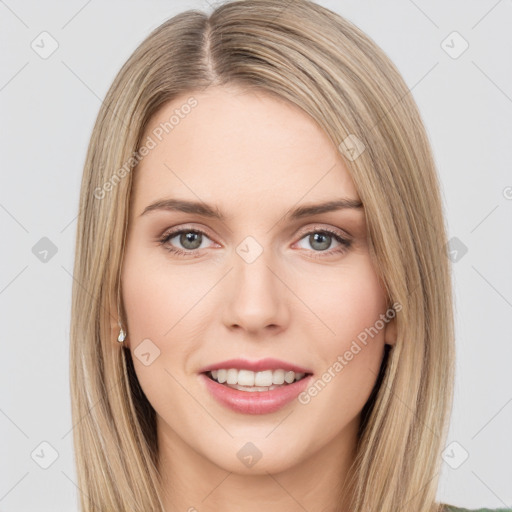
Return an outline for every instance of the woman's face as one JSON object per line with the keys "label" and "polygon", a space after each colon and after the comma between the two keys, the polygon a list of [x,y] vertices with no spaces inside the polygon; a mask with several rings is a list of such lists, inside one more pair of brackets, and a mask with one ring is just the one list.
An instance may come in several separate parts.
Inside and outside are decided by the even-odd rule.
{"label": "woman's face", "polygon": [[[150,122],[143,139],[148,151],[135,171],[128,237],[122,275],[123,299],[127,315],[127,340],[141,387],[156,412],[159,442],[170,453],[193,454],[194,459],[237,473],[279,472],[315,457],[334,457],[354,449],[361,411],[375,383],[386,342],[392,344],[394,322],[382,321],[387,311],[386,295],[370,260],[363,207],[349,207],[309,214],[304,207],[343,200],[357,203],[360,199],[339,153],[315,122],[297,107],[264,94],[247,93],[224,87],[183,96],[164,106]],[[277,386],[267,391],[235,390],[235,381],[243,385]],[[227,370],[214,372],[219,380],[229,379],[230,385],[212,381],[205,368]],[[242,358],[248,365],[224,362]],[[290,385],[285,379],[298,379],[305,373],[304,379]],[[302,208],[301,216],[292,213]]]}

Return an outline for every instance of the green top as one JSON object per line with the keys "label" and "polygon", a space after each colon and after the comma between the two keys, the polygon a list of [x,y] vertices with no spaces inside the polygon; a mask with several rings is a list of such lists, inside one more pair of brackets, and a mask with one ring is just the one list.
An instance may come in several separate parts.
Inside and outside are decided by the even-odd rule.
{"label": "green top", "polygon": [[461,508],[451,505],[446,504],[444,509],[444,512],[512,512],[512,508],[489,509],[488,508],[476,509],[471,509]]}

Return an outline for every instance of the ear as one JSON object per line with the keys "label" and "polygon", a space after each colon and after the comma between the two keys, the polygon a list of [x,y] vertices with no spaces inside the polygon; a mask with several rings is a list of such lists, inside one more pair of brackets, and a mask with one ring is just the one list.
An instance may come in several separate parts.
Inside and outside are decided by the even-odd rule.
{"label": "ear", "polygon": [[387,323],[385,329],[385,343],[389,345],[394,346],[396,342],[397,336],[396,316],[395,316],[388,322]]}

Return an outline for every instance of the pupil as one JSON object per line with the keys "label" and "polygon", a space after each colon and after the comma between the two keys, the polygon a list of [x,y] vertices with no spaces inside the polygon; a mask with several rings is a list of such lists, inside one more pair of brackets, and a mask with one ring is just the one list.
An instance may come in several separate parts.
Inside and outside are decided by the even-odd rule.
{"label": "pupil", "polygon": [[[188,232],[181,235],[181,239],[180,242],[185,248],[190,249],[194,249],[198,248],[201,244],[200,235],[202,234],[198,233],[192,232]],[[199,243],[196,242],[199,240]]]}
{"label": "pupil", "polygon": [[328,249],[329,245],[330,247],[330,242],[331,236],[326,234],[320,233],[316,233],[312,235],[310,235],[310,242],[312,246],[313,247],[314,247],[314,243],[317,243],[319,238],[320,238],[320,243],[322,238],[324,239],[323,245],[321,242],[320,245],[322,247],[316,247],[322,250]]}

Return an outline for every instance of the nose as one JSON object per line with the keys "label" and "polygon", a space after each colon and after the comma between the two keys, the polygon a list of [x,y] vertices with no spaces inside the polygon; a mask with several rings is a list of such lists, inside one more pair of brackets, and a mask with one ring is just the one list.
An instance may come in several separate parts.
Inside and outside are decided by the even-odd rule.
{"label": "nose", "polygon": [[289,321],[289,306],[287,302],[291,293],[287,286],[286,277],[274,260],[269,257],[269,251],[263,251],[251,264],[237,254],[234,255],[234,266],[227,281],[225,292],[225,301],[223,311],[223,321],[227,328],[232,330],[237,329],[255,335],[271,332],[275,334],[285,329]]}

